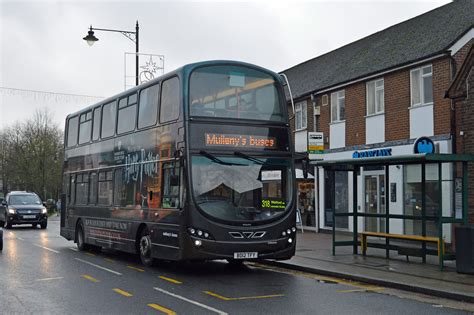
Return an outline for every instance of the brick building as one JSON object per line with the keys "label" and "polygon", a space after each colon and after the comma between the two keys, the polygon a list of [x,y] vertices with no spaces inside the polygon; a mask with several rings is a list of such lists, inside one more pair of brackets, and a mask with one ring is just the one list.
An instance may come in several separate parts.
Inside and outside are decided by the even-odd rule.
{"label": "brick building", "polygon": [[[453,100],[454,104],[455,118],[455,151],[459,154],[474,154],[474,46],[471,45],[470,50],[465,49],[466,55],[464,62],[460,68],[449,89],[446,96]],[[469,220],[470,224],[474,224],[474,165],[470,165],[468,169],[469,173],[469,180],[468,185],[469,195],[468,199],[469,211]]]}
{"label": "brick building", "polygon": [[[424,136],[434,141],[437,153],[453,153],[456,124],[452,101],[444,97],[466,57],[474,39],[474,0],[459,0],[430,11],[283,71],[288,77],[295,102],[295,118],[292,124],[296,152],[306,152],[308,132],[316,131],[323,132],[325,149],[320,158],[329,160],[354,158],[356,152],[364,152],[388,149],[391,155],[402,155],[413,154],[413,144],[417,138]],[[390,202],[390,213],[411,214],[418,212],[421,196],[421,171],[419,165],[403,166],[390,167],[390,185],[395,188],[392,195],[385,186],[384,169],[364,168],[358,177],[359,207],[360,211],[384,213],[386,202]],[[314,170],[314,220],[310,223],[317,228],[331,227],[331,193],[325,192],[324,187],[336,187],[335,211],[346,211],[351,207],[352,181],[351,174],[341,172],[332,177],[320,170]],[[443,215],[458,215],[453,204],[448,200],[453,200],[454,175],[452,166],[444,165],[443,174],[450,174],[439,188],[437,182],[437,170],[427,168],[427,190],[428,213],[437,211],[436,196],[443,193]],[[419,221],[395,220],[400,222],[390,222],[392,233],[420,234]],[[369,218],[359,224],[361,230],[383,231],[383,219]],[[340,229],[351,229],[350,222],[342,220],[335,224]],[[435,234],[437,228],[434,224],[428,227],[428,234]],[[451,233],[448,226],[445,234],[449,242]]]}

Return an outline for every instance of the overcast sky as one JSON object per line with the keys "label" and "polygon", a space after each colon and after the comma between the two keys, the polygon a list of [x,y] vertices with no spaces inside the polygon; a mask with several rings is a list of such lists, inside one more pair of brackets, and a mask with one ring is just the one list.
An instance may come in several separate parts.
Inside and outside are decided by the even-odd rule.
{"label": "overcast sky", "polygon": [[[124,52],[134,52],[134,43],[119,33],[94,32],[100,40],[90,48],[82,39],[87,33],[89,26],[134,31],[136,20],[140,25],[140,52],[165,55],[165,73],[190,62],[217,59],[240,60],[256,64],[278,72],[376,32],[445,4],[450,1],[348,1],[344,2],[326,1],[260,1],[250,2],[228,1],[213,2],[169,1],[42,1],[16,1],[0,0],[0,114],[2,127],[31,117],[36,108],[47,107],[54,115],[54,120],[62,127],[67,114],[85,107],[96,99],[18,91],[10,89],[35,90],[60,93],[108,97],[124,90]],[[126,62],[133,68],[133,58]]]}

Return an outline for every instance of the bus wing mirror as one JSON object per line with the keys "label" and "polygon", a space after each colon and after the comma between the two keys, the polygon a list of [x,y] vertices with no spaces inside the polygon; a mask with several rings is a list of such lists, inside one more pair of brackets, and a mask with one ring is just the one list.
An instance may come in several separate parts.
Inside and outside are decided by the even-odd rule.
{"label": "bus wing mirror", "polygon": [[177,175],[170,175],[170,186],[179,186],[179,176]]}
{"label": "bus wing mirror", "polygon": [[308,177],[308,158],[307,160],[306,158],[302,160],[302,167],[303,175],[304,179],[307,179]]}

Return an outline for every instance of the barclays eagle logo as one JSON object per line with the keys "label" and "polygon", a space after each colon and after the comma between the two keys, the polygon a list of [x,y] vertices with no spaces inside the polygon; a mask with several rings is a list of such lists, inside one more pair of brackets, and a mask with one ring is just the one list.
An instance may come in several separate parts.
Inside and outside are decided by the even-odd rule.
{"label": "barclays eagle logo", "polygon": [[419,153],[424,154],[428,154],[435,153],[435,146],[432,140],[426,137],[421,137],[416,140],[414,146],[414,152],[415,154]]}

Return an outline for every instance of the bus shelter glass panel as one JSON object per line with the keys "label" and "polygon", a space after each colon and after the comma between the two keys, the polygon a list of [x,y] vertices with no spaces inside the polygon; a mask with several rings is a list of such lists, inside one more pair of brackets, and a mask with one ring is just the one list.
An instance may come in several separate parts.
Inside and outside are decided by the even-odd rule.
{"label": "bus shelter glass panel", "polygon": [[215,218],[227,221],[252,222],[268,220],[279,216],[289,209],[287,206],[291,199],[292,186],[290,160],[286,159],[266,158],[253,158],[249,159],[232,157],[208,155],[209,156],[192,156],[192,181],[194,196],[198,207],[207,214]]}
{"label": "bus shelter glass panel", "polygon": [[239,66],[223,66],[200,67],[191,74],[190,83],[190,112],[192,116],[228,118],[262,120],[284,122],[283,109],[285,105],[283,96],[277,88],[278,84],[274,77],[268,73],[263,72],[255,69]]}
{"label": "bus shelter glass panel", "polygon": [[[422,174],[421,165],[418,164],[414,165],[408,165],[404,166],[404,214],[422,217]],[[439,196],[441,193],[438,178],[438,164],[426,164],[425,187],[425,201],[426,203],[425,216],[437,217],[439,214]],[[422,235],[422,220],[407,220],[405,223],[405,234],[416,235]],[[436,222],[431,220],[426,220],[426,236],[438,236],[438,227]]]}

